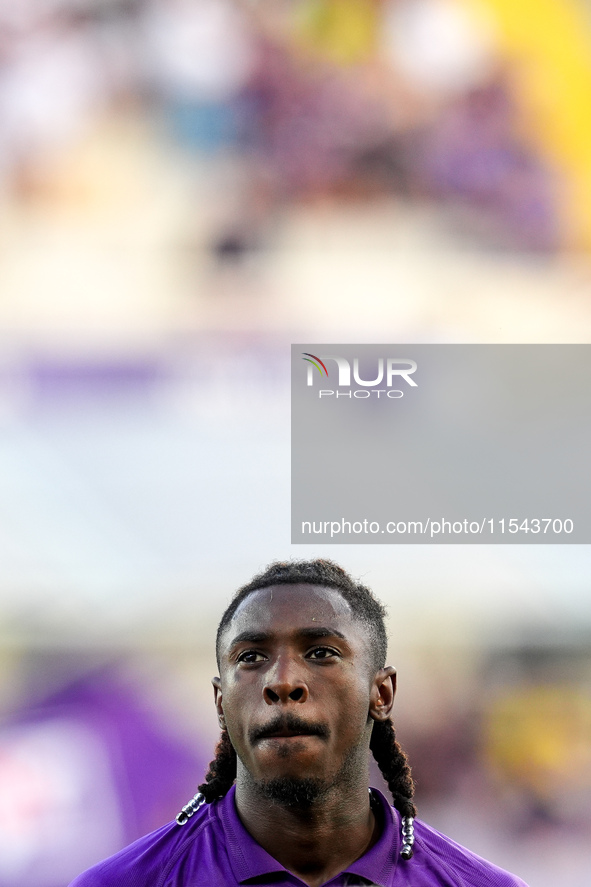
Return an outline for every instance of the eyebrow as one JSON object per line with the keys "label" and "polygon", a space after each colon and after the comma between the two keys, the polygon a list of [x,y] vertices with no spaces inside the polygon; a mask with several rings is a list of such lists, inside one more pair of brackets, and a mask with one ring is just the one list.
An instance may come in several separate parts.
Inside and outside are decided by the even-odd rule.
{"label": "eyebrow", "polygon": [[[320,626],[313,626],[300,629],[296,632],[296,636],[305,640],[313,640],[331,637],[336,637],[343,640],[347,640],[346,636],[337,629]],[[238,634],[230,643],[230,648],[243,643],[249,643],[256,644],[268,642],[274,636],[269,632],[251,631],[247,630]]]}

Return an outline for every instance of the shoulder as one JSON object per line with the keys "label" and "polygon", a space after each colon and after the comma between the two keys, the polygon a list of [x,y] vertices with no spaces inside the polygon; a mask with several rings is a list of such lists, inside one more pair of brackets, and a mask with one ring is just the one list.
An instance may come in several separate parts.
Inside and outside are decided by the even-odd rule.
{"label": "shoulder", "polygon": [[418,819],[415,824],[415,853],[413,857],[416,866],[420,866],[425,870],[425,874],[430,873],[433,879],[432,883],[453,887],[528,887],[522,880],[479,856]]}
{"label": "shoulder", "polygon": [[69,887],[157,887],[168,882],[168,875],[173,864],[184,857],[185,853],[199,844],[199,837],[208,831],[212,821],[212,813],[210,805],[204,805],[186,825],[180,826],[174,821],[141,838],[114,855],[104,860],[80,875],[71,883]]}

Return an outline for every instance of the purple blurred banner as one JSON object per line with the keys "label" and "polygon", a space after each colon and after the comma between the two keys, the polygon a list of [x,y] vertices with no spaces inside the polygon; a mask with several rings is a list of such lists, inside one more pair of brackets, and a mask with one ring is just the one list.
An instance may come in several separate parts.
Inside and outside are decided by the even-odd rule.
{"label": "purple blurred banner", "polygon": [[0,729],[0,887],[61,887],[83,869],[173,817],[201,779],[208,754],[202,749],[183,746],[154,713],[145,708],[138,695],[126,687],[113,667],[80,679],[41,701],[25,707]]}

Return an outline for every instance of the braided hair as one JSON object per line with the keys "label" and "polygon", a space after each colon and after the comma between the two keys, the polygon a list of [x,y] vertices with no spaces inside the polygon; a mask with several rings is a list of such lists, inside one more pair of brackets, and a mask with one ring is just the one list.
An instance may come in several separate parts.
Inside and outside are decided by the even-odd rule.
{"label": "braided hair", "polygon": [[[223,634],[243,600],[258,589],[284,584],[308,584],[337,589],[351,608],[354,617],[365,625],[370,637],[373,665],[377,671],[384,666],[387,652],[387,638],[385,626],[385,609],[368,587],[356,582],[346,571],[332,561],[319,559],[308,561],[274,562],[262,573],[254,577],[252,581],[238,590],[223,615],[218,628],[216,640],[216,651],[219,665],[220,640]],[[416,809],[413,801],[414,786],[407,757],[397,741],[392,720],[374,722],[370,743],[370,749],[393,797],[394,805],[403,817],[416,817]],[[237,758],[228,733],[224,728],[202,785],[198,788],[207,804],[224,796],[234,783],[237,771]]]}

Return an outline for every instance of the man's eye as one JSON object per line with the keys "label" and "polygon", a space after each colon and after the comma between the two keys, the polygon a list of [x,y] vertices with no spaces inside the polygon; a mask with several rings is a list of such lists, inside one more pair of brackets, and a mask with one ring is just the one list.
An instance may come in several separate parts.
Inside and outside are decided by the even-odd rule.
{"label": "man's eye", "polygon": [[256,651],[247,650],[239,654],[237,658],[237,662],[243,662],[249,664],[257,662],[264,661],[266,657],[262,654]]}
{"label": "man's eye", "polygon": [[334,658],[339,655],[336,651],[331,648],[325,647],[317,647],[310,651],[308,658],[319,660],[323,659]]}

